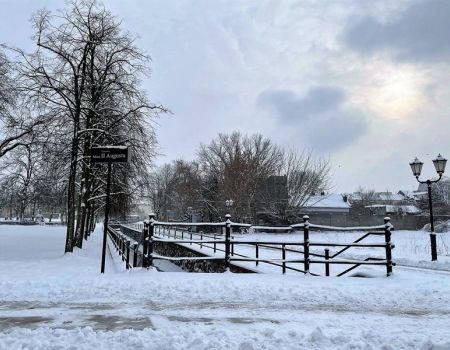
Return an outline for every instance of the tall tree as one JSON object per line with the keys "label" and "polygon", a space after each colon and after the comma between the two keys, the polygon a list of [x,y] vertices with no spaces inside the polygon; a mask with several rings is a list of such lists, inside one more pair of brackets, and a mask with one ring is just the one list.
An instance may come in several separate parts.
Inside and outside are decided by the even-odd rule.
{"label": "tall tree", "polygon": [[[141,87],[141,77],[146,74],[149,61],[149,57],[135,46],[133,37],[121,30],[120,21],[95,0],[70,2],[66,8],[54,14],[48,11],[42,10],[33,17],[37,50],[30,55],[22,54],[22,72],[27,82],[28,95],[46,105],[54,114],[57,110],[59,117],[55,122],[64,124],[66,136],[60,141],[68,145],[70,150],[67,189],[67,234],[65,252],[71,252],[75,243],[80,247],[90,214],[92,201],[101,200],[104,187],[101,183],[105,168],[100,167],[94,172],[89,159],[89,151],[92,146],[115,144],[128,145],[135,149],[133,160],[127,170],[136,174],[143,171],[142,167],[149,165],[156,139],[149,123],[151,119],[165,108],[150,103]],[[122,179],[117,178],[116,185],[123,186],[130,195],[133,185],[122,172]],[[98,176],[97,181],[93,178],[95,172]],[[129,173],[128,178],[134,175]]]}

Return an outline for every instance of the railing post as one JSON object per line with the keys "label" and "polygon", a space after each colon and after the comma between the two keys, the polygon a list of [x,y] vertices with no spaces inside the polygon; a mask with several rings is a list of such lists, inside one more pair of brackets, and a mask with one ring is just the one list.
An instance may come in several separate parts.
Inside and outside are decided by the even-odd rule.
{"label": "railing post", "polygon": [[286,272],[286,261],[285,263],[286,255],[286,248],[284,244],[282,246],[282,273],[285,274]]}
{"label": "railing post", "polygon": [[144,222],[143,237],[143,243],[142,241],[143,247],[143,262],[142,266],[143,268],[147,268],[148,264],[148,258],[147,260],[148,250],[148,237],[149,227],[149,223]]}
{"label": "railing post", "polygon": [[[257,244],[255,244],[255,258],[258,259],[259,259],[259,245]],[[260,261],[256,260],[256,266],[258,266],[259,262]]]}
{"label": "railing post", "polygon": [[126,245],[127,252],[126,259],[126,269],[129,269],[130,253],[130,242],[131,244],[130,240],[127,240]]}
{"label": "railing post", "polygon": [[[200,240],[203,240],[203,231],[200,231]],[[201,249],[203,245],[201,242],[200,245],[200,249]]]}
{"label": "railing post", "polygon": [[[216,253],[216,243],[215,241],[213,245],[214,249],[213,247],[214,250],[214,253]],[[214,241],[216,240],[216,235],[214,232]]]}
{"label": "railing post", "polygon": [[305,274],[309,274],[310,267],[309,248],[310,248],[309,243],[309,218],[308,214],[303,216],[304,226],[304,266]]}
{"label": "railing post", "polygon": [[138,248],[138,244],[136,241],[133,245],[133,267],[134,269],[137,265],[137,258],[138,254],[137,253]]}
{"label": "railing post", "polygon": [[[234,256],[234,243],[231,243],[231,256]],[[231,240],[234,240],[234,236],[231,236]]]}
{"label": "railing post", "polygon": [[153,250],[153,240],[154,230],[155,214],[153,213],[152,212],[149,216],[150,221],[149,224],[149,238],[148,236],[149,244],[148,251],[149,263],[147,267],[148,268],[151,266],[153,266],[153,256],[152,258]]}
{"label": "railing post", "polygon": [[121,239],[122,251],[122,261],[125,261],[126,259],[126,242],[124,234]]}
{"label": "railing post", "polygon": [[[193,238],[192,232],[191,230],[190,233],[190,241],[192,241],[192,236]],[[192,245],[192,242],[190,242],[190,245]]]}
{"label": "railing post", "polygon": [[226,214],[225,216],[226,220],[225,225],[225,271],[230,271],[230,261],[231,263],[230,256],[230,246],[231,226],[231,219],[230,221],[231,216],[230,214]]}
{"label": "railing post", "polygon": [[329,253],[329,249],[327,247],[325,250],[325,261],[326,259],[325,268],[325,274],[326,276],[330,276],[330,266],[329,261],[328,263],[330,257]]}
{"label": "railing post", "polygon": [[390,218],[385,216],[384,220],[385,228],[384,230],[385,234],[386,254],[386,265],[387,275],[388,277],[392,274],[393,270],[392,265],[393,267],[392,258],[392,252],[391,233],[392,225],[390,222]]}

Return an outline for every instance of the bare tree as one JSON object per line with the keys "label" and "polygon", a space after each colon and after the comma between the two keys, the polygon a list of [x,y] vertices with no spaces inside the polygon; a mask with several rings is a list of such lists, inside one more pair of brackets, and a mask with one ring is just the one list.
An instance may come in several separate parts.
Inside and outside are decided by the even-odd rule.
{"label": "bare tree", "polygon": [[233,214],[237,219],[249,220],[255,216],[257,193],[266,178],[271,175],[276,174],[282,163],[282,151],[268,139],[259,134],[255,134],[249,137],[242,135],[237,131],[229,135],[221,134],[207,145],[201,145],[199,153],[199,161],[206,176],[217,179],[219,196],[217,206],[223,206],[226,199],[234,199]]}
{"label": "bare tree", "polygon": [[41,126],[46,120],[35,111],[29,109],[20,93],[18,82],[17,84],[18,76],[15,65],[8,59],[4,53],[0,51],[0,144],[0,159],[9,152],[14,150],[18,147],[24,147],[28,146],[33,138],[32,136],[35,132],[37,127]]}
{"label": "bare tree", "polygon": [[352,211],[356,213],[361,213],[372,212],[367,208],[369,207],[377,202],[377,192],[373,189],[367,189],[361,186],[359,186],[356,190],[350,197]]}
{"label": "bare tree", "polygon": [[291,215],[298,219],[301,209],[308,200],[316,193],[325,192],[330,190],[332,186],[331,181],[331,167],[328,159],[318,157],[314,157],[312,151],[303,150],[303,151],[296,150],[294,147],[284,151],[284,158],[281,173],[285,175],[287,179],[287,186],[288,206],[287,210],[282,205],[278,211],[281,216]]}
{"label": "bare tree", "polygon": [[104,167],[98,167],[94,171],[90,164],[89,153],[92,146],[114,144],[131,146],[134,155],[130,166],[120,166],[114,183],[129,199],[142,183],[141,179],[146,177],[146,167],[150,164],[156,139],[149,123],[154,116],[165,108],[150,103],[142,90],[140,78],[148,73],[149,57],[135,46],[134,38],[120,29],[120,21],[95,0],[69,2],[67,8],[54,14],[43,9],[33,17],[37,50],[29,55],[17,49],[22,59],[20,67],[26,94],[29,100],[46,106],[46,112],[59,116],[57,122],[63,124],[66,136],[59,140],[70,150],[67,187],[67,235],[65,251],[71,252],[75,243],[81,247],[83,235],[90,220],[92,208],[102,208],[101,198],[104,191]]}
{"label": "bare tree", "polygon": [[[192,207],[208,221],[217,220],[226,213],[229,209],[236,220],[253,221],[258,217],[275,223],[286,223],[292,220],[297,220],[302,207],[315,192],[328,191],[331,187],[330,164],[328,160],[316,157],[309,151],[299,152],[295,149],[283,150],[270,140],[259,134],[248,136],[236,132],[231,134],[220,134],[208,144],[201,145],[198,154],[198,160],[190,163],[179,161],[165,165],[153,175],[153,206],[156,211],[165,214],[170,211],[181,217],[188,207]],[[228,198],[233,200],[233,208],[225,209],[225,202]]]}

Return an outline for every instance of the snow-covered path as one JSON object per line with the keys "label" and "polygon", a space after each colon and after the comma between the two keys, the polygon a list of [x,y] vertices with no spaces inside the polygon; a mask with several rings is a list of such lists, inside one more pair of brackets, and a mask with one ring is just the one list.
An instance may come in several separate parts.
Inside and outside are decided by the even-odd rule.
{"label": "snow-covered path", "polygon": [[[450,276],[412,271],[397,272],[391,278],[332,278],[292,275],[268,274],[264,275],[164,273],[142,270],[124,271],[121,264],[108,257],[105,276],[99,275],[101,234],[99,230],[92,236],[83,250],[67,256],[63,256],[64,228],[31,228],[2,226],[0,232],[0,349],[118,349],[129,348],[142,349],[429,349],[450,349]],[[28,254],[18,254],[18,249]],[[44,244],[47,249],[39,249]]]}

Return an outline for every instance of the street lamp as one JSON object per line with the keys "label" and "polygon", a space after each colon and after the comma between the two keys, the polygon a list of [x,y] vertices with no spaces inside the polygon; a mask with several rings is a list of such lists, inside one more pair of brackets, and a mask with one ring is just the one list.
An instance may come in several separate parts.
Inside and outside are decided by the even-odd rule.
{"label": "street lamp", "polygon": [[444,173],[447,160],[439,154],[436,159],[433,160],[433,163],[438,174],[439,178],[435,180],[430,180],[430,179],[423,181],[419,180],[420,175],[422,170],[423,164],[417,157],[410,164],[411,169],[418,182],[422,184],[427,184],[429,205],[430,217],[430,222],[431,230],[430,234],[431,248],[432,261],[437,261],[437,253],[436,234],[434,231],[434,223],[432,205],[432,198],[431,187],[432,183],[436,183],[441,180]]}

